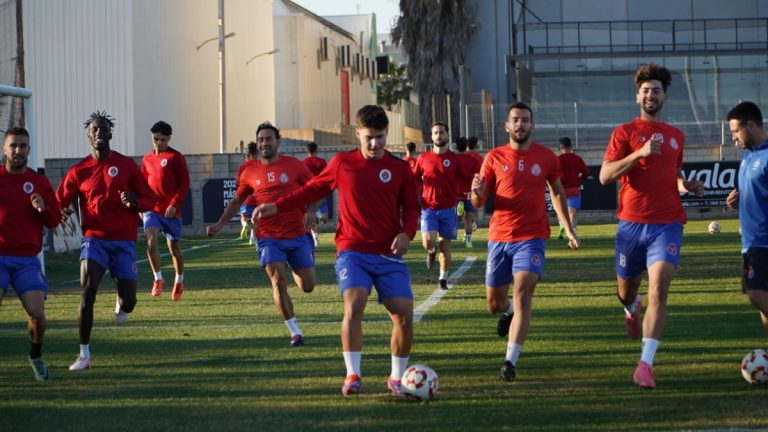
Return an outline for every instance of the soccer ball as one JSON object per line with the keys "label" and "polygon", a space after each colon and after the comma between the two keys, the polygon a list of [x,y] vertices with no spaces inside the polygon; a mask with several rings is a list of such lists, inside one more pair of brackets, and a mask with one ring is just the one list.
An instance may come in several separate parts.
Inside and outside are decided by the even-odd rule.
{"label": "soccer ball", "polygon": [[708,226],[708,232],[711,234],[716,234],[720,232],[721,228],[719,222],[715,221],[712,221]]}
{"label": "soccer ball", "polygon": [[743,376],[746,381],[752,384],[763,384],[768,383],[768,352],[762,349],[754,349],[745,355],[741,363],[741,371]]}
{"label": "soccer ball", "polygon": [[408,397],[412,397],[419,401],[430,401],[438,389],[438,374],[432,369],[425,365],[418,364],[408,367],[401,380],[401,389]]}

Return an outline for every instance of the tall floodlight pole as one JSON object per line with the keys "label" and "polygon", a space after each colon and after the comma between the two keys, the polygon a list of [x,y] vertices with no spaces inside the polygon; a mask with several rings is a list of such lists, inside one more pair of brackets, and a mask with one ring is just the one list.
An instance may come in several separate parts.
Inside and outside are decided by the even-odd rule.
{"label": "tall floodlight pole", "polygon": [[225,76],[225,40],[224,17],[224,0],[218,0],[218,51],[219,73],[219,103],[220,125],[220,153],[226,153],[226,99]]}

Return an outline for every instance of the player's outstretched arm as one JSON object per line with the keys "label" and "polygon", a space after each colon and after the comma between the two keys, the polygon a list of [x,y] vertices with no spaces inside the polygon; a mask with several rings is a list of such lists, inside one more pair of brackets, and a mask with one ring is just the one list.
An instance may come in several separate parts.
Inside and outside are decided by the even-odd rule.
{"label": "player's outstretched arm", "polygon": [[244,200],[245,199],[235,195],[228,203],[225,209],[219,219],[215,224],[206,227],[206,236],[212,237],[234,216]]}

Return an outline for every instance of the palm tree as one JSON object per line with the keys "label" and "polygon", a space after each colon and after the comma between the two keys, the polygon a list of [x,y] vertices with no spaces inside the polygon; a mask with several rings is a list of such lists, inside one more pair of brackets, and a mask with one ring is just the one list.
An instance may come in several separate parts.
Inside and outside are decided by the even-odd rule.
{"label": "palm tree", "polygon": [[393,43],[401,45],[408,57],[408,73],[411,83],[419,98],[422,126],[425,136],[429,136],[429,127],[434,119],[432,109],[434,99],[444,100],[446,95],[450,95],[452,124],[458,126],[459,65],[464,64],[464,54],[475,29],[475,24],[465,5],[465,0],[400,0],[400,15],[392,32]]}
{"label": "palm tree", "polygon": [[378,88],[377,103],[386,106],[388,110],[391,110],[393,105],[398,105],[402,99],[409,99],[410,93],[412,89],[408,81],[406,74],[407,65],[396,65],[390,58],[389,63],[389,73],[380,75],[378,79],[377,88]]}

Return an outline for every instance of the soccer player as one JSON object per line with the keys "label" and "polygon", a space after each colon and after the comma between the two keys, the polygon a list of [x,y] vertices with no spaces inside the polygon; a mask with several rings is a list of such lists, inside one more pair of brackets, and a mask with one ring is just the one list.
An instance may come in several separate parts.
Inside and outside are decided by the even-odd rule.
{"label": "soccer player", "polygon": [[37,256],[42,249],[43,227],[55,228],[59,222],[59,213],[52,186],[46,177],[35,172],[27,167],[30,150],[28,130],[20,127],[13,127],[6,131],[3,148],[5,160],[0,169],[0,249],[0,305],[7,292],[8,286],[12,285],[21,302],[27,316],[30,345],[28,360],[32,367],[36,380],[41,381],[49,379],[49,370],[42,357],[42,344],[47,325],[44,308],[48,287],[40,262]]}
{"label": "soccer player", "polygon": [[[316,156],[318,148],[317,143],[311,142],[307,145],[307,150],[308,156],[302,161],[316,177],[327,165],[326,160]],[[319,241],[318,237],[317,224],[327,222],[328,218],[328,204],[326,199],[322,199],[322,203],[313,220],[310,228],[315,246],[318,246]]]}
{"label": "soccer player", "polygon": [[[479,174],[475,174],[470,194],[473,203],[477,208],[484,204],[492,190],[495,195],[495,207],[489,225],[486,276],[486,293],[487,307],[490,313],[502,313],[497,323],[497,332],[501,338],[508,335],[506,355],[499,377],[504,381],[513,381],[516,376],[516,365],[529,330],[532,313],[532,299],[534,291],[543,271],[546,241],[550,235],[549,221],[546,212],[545,191],[549,187],[555,212],[567,229],[570,247],[579,248],[579,241],[567,216],[565,192],[560,180],[561,173],[557,157],[554,152],[532,140],[531,135],[534,129],[532,110],[525,103],[516,103],[509,108],[505,128],[509,136],[509,143],[504,146],[496,147],[487,154]],[[509,298],[510,283],[512,284],[513,300]]]}
{"label": "soccer player", "polygon": [[[687,181],[681,176],[684,142],[684,133],[661,120],[662,109],[668,98],[667,89],[671,81],[671,74],[666,68],[650,62],[640,67],[635,74],[636,101],[640,108],[640,116],[631,122],[619,126],[612,133],[600,170],[600,183],[605,184],[620,182],[618,215],[619,220],[615,244],[615,260],[618,298],[624,307],[626,332],[631,340],[643,336],[641,358],[632,378],[640,387],[651,389],[656,387],[652,366],[667,318],[667,299],[669,288],[678,264],[683,231],[686,215],[680,200],[680,193],[692,192],[698,196],[703,195],[703,184],[699,181]],[[648,275],[648,305],[644,319],[641,323],[642,296],[638,293],[645,269]]]}
{"label": "soccer player", "polygon": [[80,353],[69,369],[74,371],[91,368],[90,338],[93,325],[93,308],[100,283],[107,269],[116,282],[117,291],[116,322],[120,324],[127,322],[127,314],[133,311],[136,304],[137,278],[138,274],[136,263],[137,218],[139,213],[152,210],[157,200],[137,164],[131,159],[109,148],[115,121],[105,112],[95,111],[84,124],[91,147],[91,154],[70,168],[56,191],[56,198],[64,221],[71,213],[69,207],[75,197],[79,199],[83,236],[80,259],[81,298],[78,317]]}
{"label": "soccer player", "polygon": [[[240,240],[249,242],[249,247],[257,244],[256,231],[251,219],[253,211],[257,205],[257,201],[255,195],[248,195],[241,205],[239,211],[241,219],[241,228]],[[240,165],[236,174],[236,184],[239,184],[240,175],[246,164],[245,162],[258,159],[258,144],[252,141],[248,143],[244,157],[244,163]]]}
{"label": "soccer player", "polygon": [[406,161],[413,172],[417,161],[418,155],[416,152],[416,144],[413,142],[408,142],[406,145],[406,153],[402,159]]}
{"label": "soccer player", "polygon": [[[457,210],[457,214],[463,223],[464,229],[464,240],[466,248],[473,248],[472,237],[473,227],[477,227],[475,221],[477,210],[472,204],[469,195],[471,187],[471,178],[456,184],[457,196],[458,201]],[[482,157],[478,160],[467,151],[468,147],[468,139],[461,137],[456,140],[457,153],[463,158],[463,162],[468,166],[473,175],[479,172],[483,161]],[[472,152],[472,154],[477,155],[477,153]]]}
{"label": "soccer player", "polygon": [[361,146],[357,150],[336,154],[324,171],[299,190],[272,203],[261,204],[253,214],[262,218],[299,209],[329,194],[335,189],[339,189],[339,220],[336,234],[337,256],[335,268],[344,307],[341,329],[341,340],[347,375],[342,388],[343,396],[359,393],[362,385],[361,362],[363,342],[362,320],[372,286],[376,287],[379,302],[384,304],[393,325],[391,337],[391,373],[387,380],[387,388],[395,395],[401,397],[400,380],[407,366],[413,339],[413,299],[408,268],[403,259],[416,232],[419,209],[414,179],[408,165],[386,150],[388,120],[384,109],[369,104],[358,111],[356,133]]}
{"label": "soccer player", "polygon": [[432,150],[420,154],[413,173],[422,186],[421,203],[422,207],[421,221],[422,244],[427,253],[426,264],[427,270],[432,268],[438,252],[438,235],[439,237],[439,288],[448,289],[447,281],[451,260],[451,241],[457,238],[458,223],[456,215],[456,185],[463,182],[470,182],[473,174],[463,162],[463,158],[448,149],[448,126],[441,122],[434,122],[431,128],[431,133],[433,145]]}
{"label": "soccer player", "polygon": [[[569,218],[574,229],[577,229],[577,213],[581,205],[581,183],[589,177],[590,171],[583,159],[577,154],[573,152],[571,140],[569,137],[563,137],[559,139],[559,146],[560,154],[558,157],[562,172],[561,182],[566,192]],[[560,225],[558,237],[562,241],[565,230],[563,225]]]}
{"label": "soccer player", "polygon": [[[298,324],[291,298],[287,291],[288,264],[293,272],[293,279],[302,292],[309,293],[313,291],[315,286],[315,273],[314,246],[307,229],[310,220],[314,218],[314,213],[319,207],[319,203],[315,203],[308,209],[298,208],[275,217],[263,218],[256,223],[259,262],[272,282],[274,302],[291,334],[290,347],[297,347],[304,344],[304,336]],[[313,175],[301,161],[295,158],[279,154],[280,138],[279,130],[268,122],[258,125],[257,134],[258,158],[244,163],[239,172],[236,196],[231,199],[217,223],[206,228],[207,236],[214,236],[231,219],[246,197],[253,194],[257,203],[270,202],[299,188],[310,180]]]}
{"label": "soccer player", "polygon": [[727,116],[733,140],[738,147],[744,150],[738,176],[738,187],[729,194],[726,203],[729,208],[738,209],[742,239],[742,289],[759,312],[766,335],[768,335],[768,231],[765,227],[765,223],[768,219],[768,135],[763,127],[763,116],[759,108],[753,102],[742,102],[732,109]]}
{"label": "soccer player", "polygon": [[142,172],[150,187],[157,197],[157,202],[151,211],[144,212],[142,216],[147,243],[147,255],[154,277],[151,295],[157,297],[161,295],[164,285],[158,243],[158,237],[161,232],[165,235],[175,271],[175,277],[172,295],[173,301],[180,301],[184,288],[184,259],[180,245],[182,224],[181,215],[181,206],[190,186],[189,174],[185,158],[181,153],[168,145],[172,134],[172,126],[162,120],[154,124],[150,130],[152,136],[153,150],[145,155],[142,161]]}
{"label": "soccer player", "polygon": [[[479,165],[481,167],[484,160],[483,155],[477,152],[478,144],[478,138],[474,136],[467,137],[468,146],[468,150],[466,154],[476,159]],[[478,209],[474,207],[474,211],[470,213],[470,218],[472,222],[472,232],[476,231],[478,227],[477,225]]]}

